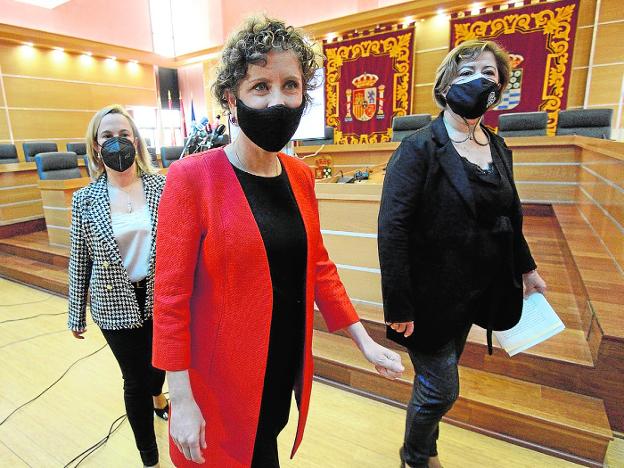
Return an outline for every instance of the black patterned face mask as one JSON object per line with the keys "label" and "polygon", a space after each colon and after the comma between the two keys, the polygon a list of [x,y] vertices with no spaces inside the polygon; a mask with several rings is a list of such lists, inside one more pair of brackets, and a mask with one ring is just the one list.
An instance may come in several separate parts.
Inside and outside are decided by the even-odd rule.
{"label": "black patterned face mask", "polygon": [[261,109],[251,108],[244,104],[240,98],[236,98],[237,118],[237,122],[243,132],[251,141],[264,150],[268,152],[276,152],[280,150],[285,146],[295,133],[299,125],[305,106],[305,100],[302,100],[302,104],[296,108],[291,108],[281,104]]}
{"label": "black patterned face mask", "polygon": [[457,114],[467,119],[475,119],[482,116],[498,99],[500,93],[498,84],[494,81],[480,76],[469,81],[452,84],[446,96],[446,100],[450,108]]}
{"label": "black patterned face mask", "polygon": [[132,141],[123,137],[114,137],[106,140],[102,146],[100,151],[103,162],[108,167],[118,172],[123,172],[131,167],[135,160],[136,151]]}

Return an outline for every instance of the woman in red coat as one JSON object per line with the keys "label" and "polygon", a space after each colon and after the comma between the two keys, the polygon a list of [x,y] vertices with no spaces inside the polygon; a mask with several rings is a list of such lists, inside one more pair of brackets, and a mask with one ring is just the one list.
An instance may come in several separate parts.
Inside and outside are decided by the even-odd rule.
{"label": "woman in red coat", "polygon": [[171,401],[170,428],[170,455],[176,466],[194,466],[194,462],[213,467],[279,467],[276,438],[287,423],[293,389],[299,408],[299,421],[292,456],[301,442],[308,411],[313,372],[312,337],[314,302],[318,305],[331,331],[346,328],[367,359],[386,377],[395,378],[403,371],[399,355],[375,343],[366,333],[323,246],[312,172],[303,162],[278,152],[293,136],[309,98],[308,94],[319,57],[299,32],[279,21],[265,19],[250,21],[226,43],[214,93],[241,131],[234,144],[182,159],[171,166],[159,209],[154,325],[154,366],[167,370]]}

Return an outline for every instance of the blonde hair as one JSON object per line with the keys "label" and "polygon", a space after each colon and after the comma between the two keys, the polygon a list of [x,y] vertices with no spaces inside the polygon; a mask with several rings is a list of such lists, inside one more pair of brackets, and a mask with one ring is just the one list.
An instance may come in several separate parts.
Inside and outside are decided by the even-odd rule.
{"label": "blonde hair", "polygon": [[105,171],[104,164],[101,158],[95,149],[98,131],[102,120],[106,115],[113,114],[118,114],[122,115],[129,121],[136,143],[136,161],[137,175],[144,173],[150,174],[157,173],[159,170],[152,165],[151,157],[134,121],[127,111],[120,104],[111,104],[98,111],[93,117],[88,125],[85,139],[86,143],[86,149],[91,177],[94,180],[98,179]]}
{"label": "blonde hair", "polygon": [[498,104],[502,98],[502,93],[506,88],[509,82],[511,71],[510,59],[508,53],[500,46],[496,42],[483,40],[469,40],[460,44],[448,53],[441,63],[436,72],[436,76],[433,91],[433,96],[436,103],[443,110],[446,106],[446,100],[442,94],[451,86],[453,80],[458,76],[459,65],[462,61],[477,58],[485,51],[489,51],[494,55],[496,62],[501,86],[498,100],[493,105]]}

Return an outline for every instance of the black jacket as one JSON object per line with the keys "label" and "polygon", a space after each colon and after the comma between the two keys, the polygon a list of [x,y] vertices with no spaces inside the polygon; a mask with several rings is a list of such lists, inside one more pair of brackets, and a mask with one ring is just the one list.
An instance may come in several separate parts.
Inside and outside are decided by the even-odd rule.
{"label": "black jacket", "polygon": [[[494,330],[509,329],[519,322],[522,306],[522,275],[536,267],[522,232],[522,214],[520,201],[513,180],[511,152],[502,139],[485,128],[493,143],[492,156],[499,172],[506,175],[513,187],[514,202],[506,216],[501,216],[491,228],[491,237],[482,235],[483,228],[477,222],[474,197],[465,169],[448,136],[441,115],[429,125],[404,139],[388,163],[383,189],[379,216],[378,246],[381,269],[385,322],[414,321],[415,331],[408,339],[388,328],[388,337],[410,349],[432,351],[444,345],[472,323]],[[498,276],[496,285],[504,301],[494,312],[470,310],[476,296],[493,280],[492,276]],[[480,256],[503,238],[504,272],[482,272]]]}

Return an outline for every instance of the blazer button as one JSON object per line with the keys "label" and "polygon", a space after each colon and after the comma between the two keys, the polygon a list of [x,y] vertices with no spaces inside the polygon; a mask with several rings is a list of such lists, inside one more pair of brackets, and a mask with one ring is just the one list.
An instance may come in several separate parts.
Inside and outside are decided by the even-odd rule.
{"label": "blazer button", "polygon": [[106,287],[109,291],[113,289],[112,285],[108,284]]}
{"label": "blazer button", "polygon": [[103,267],[106,268],[110,267],[109,266],[109,262],[108,261],[104,261],[103,263]]}

